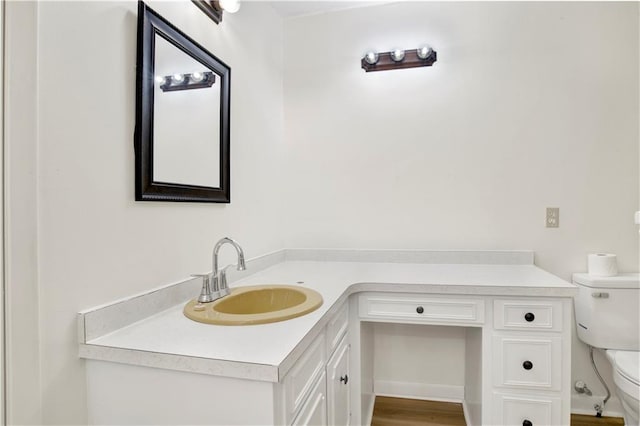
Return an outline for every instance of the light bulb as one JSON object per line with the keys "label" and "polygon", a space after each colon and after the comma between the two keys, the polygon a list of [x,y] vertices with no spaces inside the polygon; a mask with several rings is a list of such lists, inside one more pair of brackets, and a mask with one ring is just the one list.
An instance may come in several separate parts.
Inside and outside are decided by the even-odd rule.
{"label": "light bulb", "polygon": [[418,48],[416,53],[419,58],[421,59],[425,59],[431,54],[432,50],[430,46],[426,46],[426,45],[419,48]]}
{"label": "light bulb", "polygon": [[240,7],[240,1],[238,0],[219,0],[219,3],[221,7],[225,11],[229,13],[234,13],[238,11]]}
{"label": "light bulb", "polygon": [[364,59],[368,64],[373,65],[377,63],[379,59],[379,54],[373,51],[370,51],[366,53]]}
{"label": "light bulb", "polygon": [[394,49],[390,54],[392,60],[396,62],[399,62],[403,60],[405,56],[405,54],[404,50],[398,49]]}
{"label": "light bulb", "polygon": [[204,78],[204,74],[200,72],[195,72],[191,74],[191,80],[195,82],[199,82],[203,81]]}
{"label": "light bulb", "polygon": [[172,80],[177,83],[180,83],[184,81],[184,75],[182,74],[175,74],[172,76]]}
{"label": "light bulb", "polygon": [[166,81],[165,77],[160,76],[156,76],[155,79],[156,82],[161,85],[165,83]]}

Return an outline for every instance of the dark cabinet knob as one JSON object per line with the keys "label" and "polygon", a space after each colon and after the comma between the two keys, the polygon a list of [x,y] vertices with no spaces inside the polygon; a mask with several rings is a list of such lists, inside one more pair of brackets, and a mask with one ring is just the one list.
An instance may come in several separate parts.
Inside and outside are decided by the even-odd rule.
{"label": "dark cabinet knob", "polygon": [[522,424],[522,426],[533,426],[533,423],[529,420],[525,419]]}
{"label": "dark cabinet knob", "polygon": [[349,379],[348,377],[349,376],[345,374],[345,375],[340,377],[340,382],[344,383],[345,385],[347,384]]}
{"label": "dark cabinet knob", "polygon": [[529,312],[527,313],[526,313],[524,317],[527,322],[533,322],[535,318],[535,315],[533,313]]}
{"label": "dark cabinet knob", "polygon": [[416,311],[418,314],[422,314],[424,312],[424,308],[422,306],[418,306],[416,309]]}
{"label": "dark cabinet knob", "polygon": [[527,360],[528,361],[523,362],[523,368],[526,370],[531,370],[533,368],[533,364],[532,362]]}

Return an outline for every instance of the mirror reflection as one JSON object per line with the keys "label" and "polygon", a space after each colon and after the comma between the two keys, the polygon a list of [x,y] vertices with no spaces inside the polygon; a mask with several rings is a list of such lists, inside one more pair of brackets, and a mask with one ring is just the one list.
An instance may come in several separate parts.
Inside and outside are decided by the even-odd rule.
{"label": "mirror reflection", "polygon": [[220,140],[220,122],[211,118],[220,116],[220,76],[213,71],[178,49],[157,33],[155,39],[154,127],[153,180],[157,182],[170,182],[211,187],[220,186],[219,172],[219,144],[211,142]]}

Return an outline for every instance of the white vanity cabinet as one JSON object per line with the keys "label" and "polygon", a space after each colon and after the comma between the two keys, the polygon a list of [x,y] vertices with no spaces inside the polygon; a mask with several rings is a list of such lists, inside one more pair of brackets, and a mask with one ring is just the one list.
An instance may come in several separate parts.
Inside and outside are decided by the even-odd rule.
{"label": "white vanity cabinet", "polygon": [[120,425],[157,424],[256,425],[303,426],[350,425],[349,341],[348,336],[348,303],[343,303],[321,331],[306,348],[279,382],[239,379],[207,374],[196,374],[188,372],[96,360],[87,360],[87,400],[90,424],[116,424]]}
{"label": "white vanity cabinet", "polygon": [[[205,326],[186,319],[182,311],[184,301],[199,290],[201,283],[190,280],[120,301],[78,313],[79,356],[86,360],[88,424],[321,425],[369,425],[376,394],[463,401],[467,425],[568,425],[570,416],[570,385],[572,296],[577,293],[576,287],[534,266],[532,253],[429,252],[311,253],[296,250],[284,254],[298,260],[283,260],[282,252],[255,263],[263,268],[237,285],[255,285],[273,282],[303,282],[323,295],[324,303],[317,311],[284,323],[242,327]],[[441,373],[437,382],[432,372],[456,372],[455,377]]]}
{"label": "white vanity cabinet", "polygon": [[[360,293],[357,303],[358,314],[355,318],[360,323],[352,328],[352,344],[360,346],[359,371],[352,374],[359,384],[351,396],[363,395],[361,406],[355,409],[362,424],[369,423],[376,393],[374,363],[375,349],[387,351],[373,344],[376,327],[370,325],[383,322],[389,323],[433,326],[464,327],[465,367],[464,391],[460,393],[468,426],[485,424],[534,426],[569,424],[570,403],[571,298],[532,298],[526,297],[510,299],[495,297],[378,293]],[[415,388],[415,383],[408,383],[406,389]],[[416,397],[412,395],[395,394],[399,397]],[[441,399],[451,399],[446,394]],[[397,352],[403,348],[391,348]],[[404,387],[397,387],[401,393]]]}

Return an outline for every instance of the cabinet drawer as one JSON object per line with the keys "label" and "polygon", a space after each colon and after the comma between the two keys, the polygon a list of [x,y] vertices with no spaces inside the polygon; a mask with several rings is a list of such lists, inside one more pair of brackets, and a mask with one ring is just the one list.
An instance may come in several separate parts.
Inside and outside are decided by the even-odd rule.
{"label": "cabinet drawer", "polygon": [[372,319],[378,319],[390,321],[416,323],[445,324],[449,323],[462,324],[482,324],[484,320],[484,301],[480,299],[452,298],[418,295],[397,296],[377,295],[361,295],[359,301],[359,314],[361,318]]}
{"label": "cabinet drawer", "polygon": [[325,349],[325,335],[321,334],[307,349],[291,369],[284,380],[285,406],[287,423],[290,423],[299,411],[307,398],[319,377],[324,374],[324,370],[326,362]]}
{"label": "cabinet drawer", "polygon": [[557,397],[533,397],[518,395],[514,395],[495,393],[493,405],[494,406],[493,423],[497,425],[538,426],[558,425],[562,424],[561,411],[561,400]]}
{"label": "cabinet drawer", "polygon": [[560,336],[538,337],[494,336],[493,343],[494,354],[493,359],[494,381],[495,386],[548,390],[560,390],[562,377],[561,340]]}
{"label": "cabinet drawer", "polygon": [[327,354],[331,354],[340,342],[347,330],[348,324],[348,303],[344,303],[343,305],[326,326],[327,346]]}
{"label": "cabinet drawer", "polygon": [[299,414],[291,424],[294,426],[327,426],[327,412],[326,389],[326,376],[324,372],[320,377],[315,383],[308,397],[304,402]]}
{"label": "cabinet drawer", "polygon": [[541,300],[536,301],[510,300],[494,300],[494,328],[499,329],[528,330],[562,331],[562,302]]}

